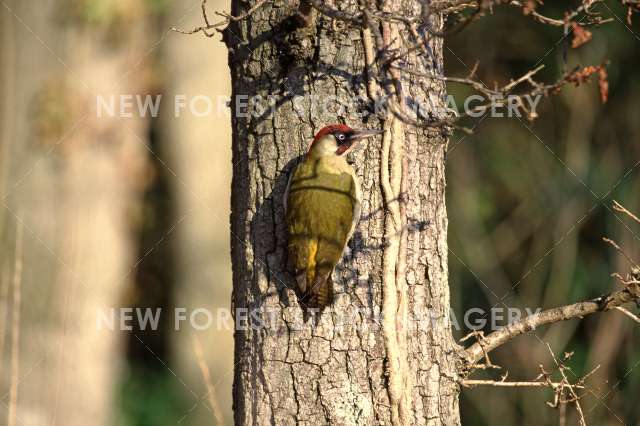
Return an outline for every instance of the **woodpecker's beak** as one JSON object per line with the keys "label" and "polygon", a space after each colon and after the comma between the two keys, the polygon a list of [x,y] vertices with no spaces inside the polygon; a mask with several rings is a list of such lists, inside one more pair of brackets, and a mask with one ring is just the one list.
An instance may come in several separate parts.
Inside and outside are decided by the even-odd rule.
{"label": "woodpecker's beak", "polygon": [[355,142],[359,140],[367,138],[384,133],[384,130],[372,129],[374,130],[365,129],[361,129],[359,130],[354,130],[354,131],[350,138],[350,141]]}

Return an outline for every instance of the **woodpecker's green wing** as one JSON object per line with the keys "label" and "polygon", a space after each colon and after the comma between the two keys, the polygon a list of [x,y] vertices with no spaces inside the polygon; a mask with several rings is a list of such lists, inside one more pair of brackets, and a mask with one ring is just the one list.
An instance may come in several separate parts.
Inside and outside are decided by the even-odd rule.
{"label": "woodpecker's green wing", "polygon": [[338,171],[322,159],[307,159],[300,163],[291,176],[286,197],[286,218],[289,237],[288,242],[289,257],[295,273],[298,286],[303,296],[303,304],[312,307],[323,307],[331,303],[333,296],[331,273],[340,260],[358,218],[359,206],[357,184],[352,173]]}

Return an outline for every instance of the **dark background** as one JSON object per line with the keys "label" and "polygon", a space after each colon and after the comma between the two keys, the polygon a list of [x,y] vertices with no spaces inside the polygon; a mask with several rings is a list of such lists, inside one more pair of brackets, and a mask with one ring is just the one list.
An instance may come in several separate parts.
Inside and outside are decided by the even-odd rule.
{"label": "dark background", "polygon": [[[478,60],[477,77],[491,88],[495,81],[502,85],[540,64],[546,65],[537,79],[550,83],[575,66],[607,64],[610,91],[608,103],[601,103],[596,76],[589,85],[565,87],[560,94],[540,101],[537,120],[530,122],[525,118],[485,118],[464,120],[466,126],[475,128],[472,136],[459,132],[451,139],[447,163],[451,292],[454,312],[461,323],[464,311],[477,307],[489,312],[491,308],[525,308],[552,307],[594,297],[617,288],[612,272],[628,273],[630,265],[601,239],[605,235],[618,241],[629,255],[638,260],[640,227],[610,208],[614,199],[637,213],[640,209],[640,117],[638,112],[640,44],[638,15],[631,26],[626,24],[626,10],[614,2],[605,2],[594,9],[613,21],[599,28],[591,28],[593,40],[577,49],[571,49],[572,33],[564,38],[564,29],[542,25],[525,16],[517,8],[499,7],[445,42],[446,74],[465,78]],[[639,325],[616,311],[542,328],[497,350],[491,359],[503,369],[475,374],[474,378],[499,378],[508,371],[510,380],[530,380],[536,377],[541,363],[549,372],[554,366],[546,342],[560,358],[564,352],[575,352],[568,364],[574,374],[566,373],[573,381],[598,365],[602,366],[588,381],[581,404],[588,424],[640,424],[640,409],[636,399],[640,389]],[[511,389],[484,387],[462,390],[462,424],[558,424],[558,411],[544,405],[554,397],[548,389]],[[550,2],[538,10],[549,17],[562,17],[565,2]],[[472,93],[464,86],[449,84],[449,91],[459,100]],[[572,408],[568,424],[578,424]],[[462,330],[456,336],[463,337],[469,330]]]}

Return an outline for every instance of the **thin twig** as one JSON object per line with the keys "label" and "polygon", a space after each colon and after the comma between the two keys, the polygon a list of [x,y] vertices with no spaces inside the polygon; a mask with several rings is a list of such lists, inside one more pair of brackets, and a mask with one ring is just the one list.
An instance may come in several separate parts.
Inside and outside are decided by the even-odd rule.
{"label": "thin twig", "polygon": [[638,223],[640,223],[640,218],[639,218],[628,210],[623,206],[621,204],[614,200],[613,209],[614,210],[623,213],[627,215],[631,218]]}
{"label": "thin twig", "polygon": [[613,246],[619,253],[623,255],[623,256],[632,267],[638,267],[638,264],[628,255],[626,253],[616,242],[606,237],[603,237],[602,240],[607,243]]}
{"label": "thin twig", "polygon": [[205,359],[201,344],[195,333],[192,337],[193,350],[207,390],[207,398],[212,409],[215,419],[218,424],[224,424],[224,419],[221,408],[216,398],[215,388],[211,379],[211,374]]}
{"label": "thin twig", "polygon": [[640,317],[637,316],[628,310],[623,307],[617,306],[619,307],[615,307],[615,308],[633,320],[638,323],[640,323]]}
{"label": "thin twig", "polygon": [[[531,381],[506,381],[465,379],[459,382],[464,386],[471,387],[481,385],[491,386],[498,387],[548,387],[555,388],[560,386],[562,384],[559,382]],[[584,386],[576,386],[579,388],[584,388]]]}
{"label": "thin twig", "polygon": [[[224,19],[218,22],[212,24],[209,19],[206,9],[207,0],[202,0],[201,6],[203,19],[206,24],[189,30],[182,30],[175,27],[171,27],[171,31],[189,35],[201,32],[207,37],[211,38],[218,32],[223,32],[230,23],[239,21],[247,18],[248,17],[265,4],[266,4],[268,0],[260,0],[253,6],[245,12],[237,16],[233,16],[224,12],[216,12],[216,15],[224,17]],[[213,29],[216,32],[208,32]]]}
{"label": "thin twig", "polygon": [[[7,320],[9,308],[9,302],[8,297],[11,284],[10,273],[10,269],[6,267],[2,272],[0,287],[0,367],[4,368],[4,353],[7,330]],[[0,377],[4,377],[1,369],[0,371]]]}
{"label": "thin twig", "polygon": [[[599,367],[597,367],[579,380],[578,384],[571,384],[565,372],[568,368],[564,363],[573,356],[573,352],[565,353],[564,357],[562,361],[558,361],[548,342],[546,345],[556,366],[562,377],[561,386],[557,391],[556,398],[554,403],[556,407],[562,403],[572,402],[575,404],[577,413],[578,413],[580,426],[586,426],[585,418],[579,401],[580,399],[575,389],[578,385],[584,383],[587,377],[591,376]],[[566,388],[570,395],[570,399],[563,398],[564,391]]]}

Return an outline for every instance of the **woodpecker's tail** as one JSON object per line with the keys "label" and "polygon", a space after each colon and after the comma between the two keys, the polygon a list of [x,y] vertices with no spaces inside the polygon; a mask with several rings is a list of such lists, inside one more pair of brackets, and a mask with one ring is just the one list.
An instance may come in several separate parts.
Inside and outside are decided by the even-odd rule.
{"label": "woodpecker's tail", "polygon": [[323,276],[318,276],[312,286],[305,291],[301,301],[307,308],[322,309],[329,305],[333,302],[333,284],[331,276],[331,273]]}
{"label": "woodpecker's tail", "polygon": [[295,276],[301,302],[304,308],[323,308],[331,304],[333,300],[333,284],[331,276],[333,268],[333,264],[324,259],[323,254],[326,251],[325,244],[313,238],[305,238],[303,245],[299,239],[294,243],[289,245],[289,254]]}

